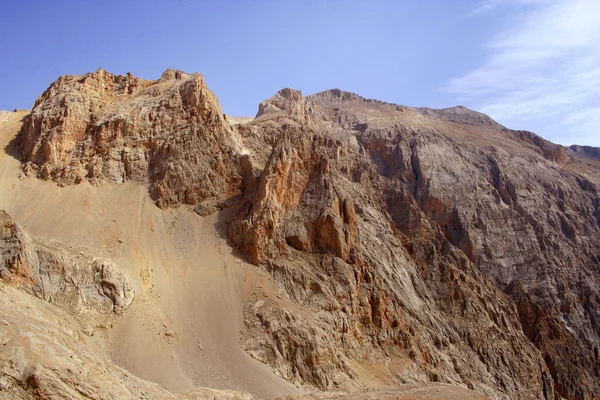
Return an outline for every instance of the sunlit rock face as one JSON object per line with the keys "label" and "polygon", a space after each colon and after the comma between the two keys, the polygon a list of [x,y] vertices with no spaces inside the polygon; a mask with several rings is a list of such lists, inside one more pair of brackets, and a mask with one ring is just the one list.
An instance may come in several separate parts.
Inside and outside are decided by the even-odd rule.
{"label": "sunlit rock face", "polygon": [[207,88],[201,75],[168,70],[156,81],[143,80],[129,75],[113,75],[101,69],[83,76],[63,76],[53,83],[36,101],[32,111],[25,120],[20,139],[21,155],[26,172],[66,185],[88,180],[96,185],[105,180],[115,182],[130,180],[149,184],[151,193],[161,208],[173,204],[195,204],[205,199],[239,190],[240,176],[236,168],[241,149],[213,93]]}
{"label": "sunlit rock face", "polygon": [[288,87],[262,103],[254,120],[228,120],[200,75],[168,70],[157,82],[99,71],[82,77],[60,77],[37,101],[21,132],[19,142],[24,171],[65,186],[88,180],[94,184],[132,180],[145,184],[159,207],[191,205],[203,216],[226,209],[227,234],[250,262],[269,272],[280,288],[278,296],[245,304],[245,350],[289,380],[331,390],[400,383],[445,382],[470,388],[496,399],[591,399],[600,394],[600,210],[598,149],[557,146],[529,132],[508,130],[483,114],[461,107],[439,110],[406,107],[367,99],[336,89],[308,96]]}

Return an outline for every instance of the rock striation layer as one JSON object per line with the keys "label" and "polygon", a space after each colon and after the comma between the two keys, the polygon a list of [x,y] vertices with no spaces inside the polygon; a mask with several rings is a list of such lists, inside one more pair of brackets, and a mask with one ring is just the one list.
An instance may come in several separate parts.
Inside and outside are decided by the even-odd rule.
{"label": "rock striation layer", "polygon": [[600,212],[598,148],[557,146],[530,132],[508,130],[483,114],[461,107],[439,110],[413,108],[371,100],[336,89],[308,96],[288,87],[260,104],[256,118],[249,122],[228,121],[200,75],[168,70],[157,82],[99,71],[80,77],[61,77],[37,101],[18,138],[24,171],[63,185],[90,182],[134,180],[146,184],[159,206],[190,205],[202,216],[228,207],[228,235],[249,260],[269,272],[280,290],[276,297],[250,300],[245,306],[246,350],[292,382],[313,384],[324,391],[406,383],[438,382],[466,387],[497,399],[594,399],[600,391]]}

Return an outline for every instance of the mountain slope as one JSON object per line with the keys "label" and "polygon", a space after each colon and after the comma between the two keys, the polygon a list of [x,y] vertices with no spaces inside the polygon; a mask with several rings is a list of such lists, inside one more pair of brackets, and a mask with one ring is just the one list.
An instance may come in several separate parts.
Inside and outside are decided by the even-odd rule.
{"label": "mountain slope", "polygon": [[[135,241],[149,219],[161,227],[155,237],[170,241],[167,215],[180,215],[189,227],[178,235],[177,264],[190,266],[209,249],[191,227],[215,223],[220,229],[207,235],[224,235],[259,268],[245,267],[245,276],[256,276],[246,295],[233,301],[244,323],[243,348],[253,357],[266,363],[291,382],[312,384],[323,390],[353,390],[404,383],[442,382],[473,389],[494,398],[526,399],[593,398],[600,392],[599,258],[600,228],[599,169],[594,149],[561,147],[528,132],[508,130],[484,115],[462,107],[440,110],[407,107],[368,99],[336,89],[309,96],[288,88],[261,103],[256,118],[250,122],[228,121],[200,76],[169,70],[156,82],[98,71],[83,77],[62,77],[39,98],[14,144],[26,174],[60,183],[63,202],[76,193],[94,193],[93,206],[104,210],[90,220],[98,233],[111,224],[104,209],[110,193],[122,193],[119,206],[142,194],[141,183],[160,207],[185,205],[204,217],[193,216],[183,207],[164,212],[141,202],[137,229],[120,230],[131,256],[124,258],[136,276],[145,262],[165,283],[161,296],[190,278],[169,268],[150,237]],[[118,338],[143,334],[131,319],[154,311],[136,299],[115,332]],[[4,204],[46,236],[65,234],[33,220],[21,208],[30,193],[24,191]],[[164,309],[185,321],[191,299],[173,301]],[[50,188],[54,185],[26,178],[18,185]],[[241,287],[232,285],[223,300],[237,297]],[[140,375],[151,374],[155,364],[145,371],[132,364],[126,366]],[[85,240],[88,246],[103,242],[98,235]],[[129,341],[118,350],[137,346]]]}
{"label": "mountain slope", "polygon": [[[300,392],[295,386],[274,375],[271,370],[246,354],[239,346],[243,324],[243,299],[252,292],[248,285],[259,280],[254,271],[233,254],[219,230],[220,223],[214,216],[204,219],[185,209],[163,211],[155,206],[145,187],[132,182],[117,184],[106,182],[94,187],[85,181],[78,185],[60,187],[53,183],[24,176],[9,144],[19,129],[22,112],[0,127],[0,146],[7,149],[0,156],[0,209],[6,210],[26,234],[57,249],[75,248],[74,256],[80,257],[80,252],[113,261],[128,280],[135,295],[134,301],[119,315],[112,313],[99,315],[78,307],[77,303],[56,301],[52,313],[77,322],[67,329],[75,331],[74,336],[82,339],[86,364],[99,375],[111,370],[124,371],[135,378],[132,383],[142,389],[150,381],[160,385],[152,384],[169,398],[205,387],[251,392],[256,399],[269,398]],[[37,311],[40,303],[34,296],[29,300],[20,295],[18,303]],[[71,349],[72,341],[55,343],[78,354],[79,348]],[[30,359],[33,366],[41,361],[32,351]],[[47,357],[45,365],[52,369],[52,359]],[[73,386],[80,382],[72,378],[67,384]],[[110,387],[100,386],[102,390],[111,394]],[[98,376],[98,380],[106,382],[110,377]],[[133,392],[130,398],[142,398]],[[4,332],[7,326],[1,325],[0,331]],[[96,346],[89,350],[90,342]],[[56,319],[48,317],[51,324]],[[51,335],[43,340],[53,340]]]}
{"label": "mountain slope", "polygon": [[[273,150],[255,189],[248,190],[249,214],[232,235],[254,262],[272,264],[280,257],[311,259],[292,250],[325,252],[344,261],[355,275],[368,265],[383,282],[366,290],[368,323],[364,325],[361,311],[344,311],[362,334],[379,341],[378,345],[388,351],[392,343],[380,340],[398,333],[394,326],[395,315],[419,309],[414,298],[432,300],[441,321],[454,320],[452,330],[464,338],[467,348],[456,352],[463,357],[473,350],[496,376],[481,379],[503,389],[513,397],[552,398],[554,388],[564,397],[585,398],[598,392],[598,283],[599,201],[595,179],[599,170],[590,164],[579,174],[582,158],[528,132],[507,130],[483,115],[463,108],[436,111],[408,108],[370,100],[336,90],[305,97],[287,88],[275,96],[271,107],[262,102],[257,119],[241,133],[250,142],[268,141],[274,126],[286,127],[282,140],[272,144]],[[480,294],[445,294],[453,285],[444,278],[449,269],[474,279],[476,287],[485,287],[487,278],[493,281],[497,289],[488,300]],[[508,374],[534,367],[539,361],[542,366],[538,393],[525,394],[533,388],[529,377],[518,383],[524,372],[506,378],[502,377],[502,364],[507,363]],[[541,353],[524,345],[518,352],[531,354],[531,367],[500,346],[504,339],[512,347],[523,340],[522,331]],[[489,310],[490,305],[502,305],[501,291],[507,294],[516,309]],[[490,348],[487,338],[499,335],[485,329],[491,322],[505,338]],[[451,336],[438,321],[424,324],[443,336]],[[386,261],[386,252],[396,253],[394,240],[408,252]],[[319,259],[313,267],[303,267],[317,275],[327,262]],[[463,316],[467,314],[462,327],[449,305],[457,306]],[[289,261],[279,261],[285,266],[272,266],[273,274],[283,274]],[[350,287],[350,300],[362,286],[358,278]],[[386,221],[394,225],[388,237],[383,240],[387,227],[376,225]],[[497,319],[518,318],[516,326]],[[482,343],[473,342],[474,334],[483,334]],[[473,305],[482,307],[469,316],[467,310]],[[361,212],[346,211],[346,203]],[[321,287],[329,279],[316,279]],[[397,299],[381,301],[393,293]],[[547,384],[548,371],[555,383]],[[337,305],[344,310],[345,298]],[[424,342],[435,342],[435,338],[427,337]],[[329,286],[333,295],[339,289]],[[478,363],[468,362],[472,370]],[[418,290],[419,283],[429,288]]]}

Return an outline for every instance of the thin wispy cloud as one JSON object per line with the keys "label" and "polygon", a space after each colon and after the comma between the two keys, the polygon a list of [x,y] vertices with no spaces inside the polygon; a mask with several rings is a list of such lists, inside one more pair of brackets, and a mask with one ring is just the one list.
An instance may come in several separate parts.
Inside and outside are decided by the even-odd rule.
{"label": "thin wispy cloud", "polygon": [[498,12],[511,16],[510,23],[490,41],[483,45],[488,57],[483,64],[461,77],[451,80],[444,89],[455,95],[458,102],[465,102],[513,128],[534,127],[539,134],[564,144],[579,143],[600,146],[600,0],[487,0],[480,3],[471,13],[473,18],[485,18],[486,14]]}
{"label": "thin wispy cloud", "polygon": [[471,14],[479,14],[491,11],[492,10],[507,0],[487,0],[479,3],[471,12]]}
{"label": "thin wispy cloud", "polygon": [[479,2],[475,8],[470,12],[474,15],[477,14],[481,14],[493,11],[501,6],[511,4],[509,3],[517,4],[521,6],[531,6],[540,5],[552,3],[553,0],[484,0]]}

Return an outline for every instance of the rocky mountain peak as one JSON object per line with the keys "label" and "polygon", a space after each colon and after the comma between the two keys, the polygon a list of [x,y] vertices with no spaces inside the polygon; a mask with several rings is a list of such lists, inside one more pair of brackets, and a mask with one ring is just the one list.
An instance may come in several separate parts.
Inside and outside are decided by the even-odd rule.
{"label": "rocky mountain peak", "polygon": [[415,109],[427,116],[434,116],[447,121],[456,122],[466,124],[478,124],[500,126],[498,123],[488,116],[482,113],[470,109],[461,105],[452,107],[440,109],[434,109],[423,107]]}
{"label": "rocky mountain peak", "polygon": [[578,154],[598,160],[600,160],[600,148],[591,146],[585,146],[573,145],[569,147],[570,150]]}
{"label": "rocky mountain peak", "polygon": [[223,114],[217,99],[207,87],[201,75],[167,70],[158,81],[144,80],[130,75],[115,75],[101,69],[82,76],[64,76],[55,81],[36,102],[32,111],[25,120],[20,136],[21,157],[27,173],[63,184],[78,183],[86,179],[97,185],[103,180],[118,182],[129,180],[150,184],[150,190],[161,206],[176,202],[193,204],[205,198],[237,190],[239,178],[233,165],[241,150],[239,144]]}
{"label": "rocky mountain peak", "polygon": [[[184,72],[185,71],[179,70],[175,70],[170,68],[166,70],[165,70],[161,76],[160,80],[179,80],[187,78],[189,75]],[[193,75],[199,75],[201,74],[197,73]]]}
{"label": "rocky mountain peak", "polygon": [[363,97],[358,95],[354,93],[343,91],[339,89],[330,89],[308,96],[312,101],[316,102],[320,102],[334,104],[340,104],[352,102],[367,102],[368,100]]}
{"label": "rocky mountain peak", "polygon": [[307,113],[305,101],[301,91],[290,88],[284,88],[276,93],[274,96],[260,103],[256,118],[266,114],[280,113],[284,112],[286,113],[305,117]]}

